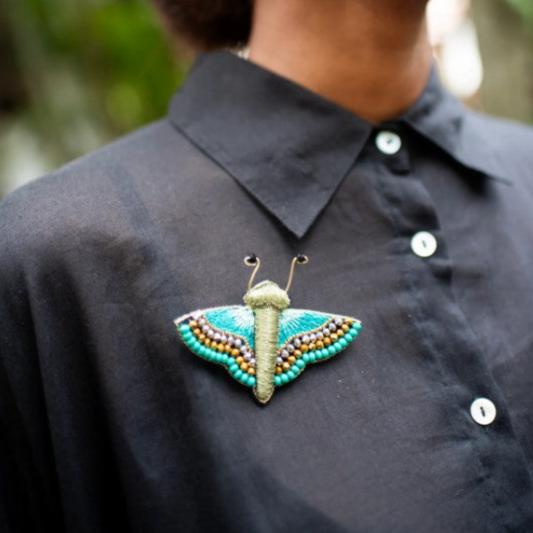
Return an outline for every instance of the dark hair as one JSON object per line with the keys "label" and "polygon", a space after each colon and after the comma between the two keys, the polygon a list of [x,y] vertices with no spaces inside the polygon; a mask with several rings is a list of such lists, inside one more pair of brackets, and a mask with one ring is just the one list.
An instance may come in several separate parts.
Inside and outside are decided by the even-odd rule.
{"label": "dark hair", "polygon": [[246,44],[249,38],[252,21],[252,0],[153,0],[168,22],[171,30],[178,37],[183,38],[196,48],[207,50],[226,47],[235,48]]}

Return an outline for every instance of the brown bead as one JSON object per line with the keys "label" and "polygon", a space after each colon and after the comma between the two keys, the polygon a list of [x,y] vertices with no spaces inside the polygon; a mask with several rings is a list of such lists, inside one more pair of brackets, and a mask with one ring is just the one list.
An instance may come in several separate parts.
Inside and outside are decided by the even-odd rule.
{"label": "brown bead", "polygon": [[347,319],[346,320],[346,321],[349,326],[353,324],[354,320],[353,322],[353,319],[349,318]]}
{"label": "brown bead", "polygon": [[341,326],[342,331],[347,332],[349,331],[350,327],[347,325],[349,324],[343,323]]}
{"label": "brown bead", "polygon": [[297,349],[298,350],[294,350],[293,355],[294,357],[298,358],[302,356],[302,352],[301,351]]}
{"label": "brown bead", "polygon": [[345,333],[342,329],[338,329],[336,333],[338,337],[342,337]]}
{"label": "brown bead", "polygon": [[232,347],[228,344],[226,344],[224,348],[227,353],[231,353],[232,349]]}
{"label": "brown bead", "polygon": [[232,349],[231,354],[234,358],[235,357],[239,356],[240,351],[237,349]]}
{"label": "brown bead", "polygon": [[332,333],[330,336],[331,341],[334,342],[338,339],[338,335],[336,333]]}
{"label": "brown bead", "polygon": [[300,350],[302,353],[306,353],[309,349],[309,346],[306,344],[301,344],[300,349]]}
{"label": "brown bead", "polygon": [[318,340],[316,343],[316,347],[319,349],[322,349],[324,346],[324,344],[322,340]]}
{"label": "brown bead", "polygon": [[275,371],[276,374],[281,374],[282,372],[282,368],[280,366],[276,366]]}
{"label": "brown bead", "polygon": [[316,344],[314,343],[310,343],[309,346],[309,351],[315,350],[316,348]]}
{"label": "brown bead", "polygon": [[240,356],[236,358],[236,362],[239,366],[240,365],[244,362],[244,358],[241,356]]}
{"label": "brown bead", "polygon": [[295,357],[291,355],[292,356],[289,356],[287,360],[290,365],[294,364],[296,361],[296,357]]}
{"label": "brown bead", "polygon": [[251,375],[255,375],[255,369],[253,367],[249,367],[247,371],[248,374]]}
{"label": "brown bead", "polygon": [[208,338],[206,338],[204,342],[205,346],[210,347],[211,344],[211,340]]}
{"label": "brown bead", "polygon": [[199,335],[198,338],[199,341],[204,342],[206,338],[206,335],[202,333],[202,334]]}
{"label": "brown bead", "polygon": [[329,346],[331,343],[332,342],[330,337],[325,337],[323,340],[323,342],[325,346]]}
{"label": "brown bead", "polygon": [[225,345],[223,343],[219,343],[217,347],[218,351],[220,352],[224,352],[225,350]]}
{"label": "brown bead", "polygon": [[289,370],[291,365],[286,361],[282,364],[282,368],[285,370]]}
{"label": "brown bead", "polygon": [[198,324],[199,323],[195,320],[191,320],[188,324],[191,329],[197,328]]}
{"label": "brown bead", "polygon": [[193,334],[198,337],[202,332],[199,328],[195,328],[194,330],[193,328]]}
{"label": "brown bead", "polygon": [[240,365],[240,369],[243,371],[247,371],[249,367],[248,363],[244,362]]}

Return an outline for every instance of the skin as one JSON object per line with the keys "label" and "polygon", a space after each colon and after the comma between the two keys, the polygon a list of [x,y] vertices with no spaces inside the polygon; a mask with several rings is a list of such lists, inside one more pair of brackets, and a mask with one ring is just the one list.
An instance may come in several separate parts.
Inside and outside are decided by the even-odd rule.
{"label": "skin", "polygon": [[427,35],[425,17],[426,0],[256,0],[248,59],[315,92],[374,124],[397,117],[413,104],[423,90],[430,73],[432,54]]}

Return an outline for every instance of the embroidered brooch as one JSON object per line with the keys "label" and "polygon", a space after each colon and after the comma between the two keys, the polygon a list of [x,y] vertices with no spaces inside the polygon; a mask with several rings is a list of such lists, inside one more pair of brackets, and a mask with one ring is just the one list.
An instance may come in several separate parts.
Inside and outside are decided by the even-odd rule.
{"label": "embroidered brooch", "polygon": [[253,390],[254,395],[260,403],[267,404],[276,389],[296,379],[309,364],[326,360],[343,350],[356,338],[362,327],[361,322],[355,318],[302,309],[291,309],[288,293],[292,282],[295,265],[308,263],[308,257],[300,254],[292,259],[286,288],[282,289],[274,282],[267,280],[252,285],[260,266],[260,259],[254,253],[244,259],[245,265],[254,267],[248,283],[248,288],[243,298],[244,306],[238,305],[207,308],[182,315],[174,321],[183,342],[193,353],[211,362],[223,365],[234,379]]}

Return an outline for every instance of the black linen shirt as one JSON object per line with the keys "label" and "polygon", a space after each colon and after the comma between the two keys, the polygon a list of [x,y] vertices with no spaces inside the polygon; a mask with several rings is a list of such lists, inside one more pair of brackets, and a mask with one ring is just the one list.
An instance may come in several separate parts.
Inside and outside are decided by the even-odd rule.
{"label": "black linen shirt", "polygon": [[[0,486],[2,531],[133,532],[222,531],[247,532],[533,532],[533,134],[530,128],[468,111],[442,87],[434,70],[422,95],[403,116],[375,127],[317,94],[226,51],[202,53],[172,102],[169,116],[13,192],[0,205]],[[269,405],[262,406],[220,367],[197,358],[179,341],[173,319],[195,309],[241,303],[250,272],[241,261],[251,251],[263,259],[258,278],[285,283],[292,255],[306,252],[311,262],[297,270],[291,292],[292,306],[354,316],[363,322],[363,332],[345,351],[326,363],[310,366],[297,380],[277,391]],[[487,402],[470,412],[477,397]]]}

